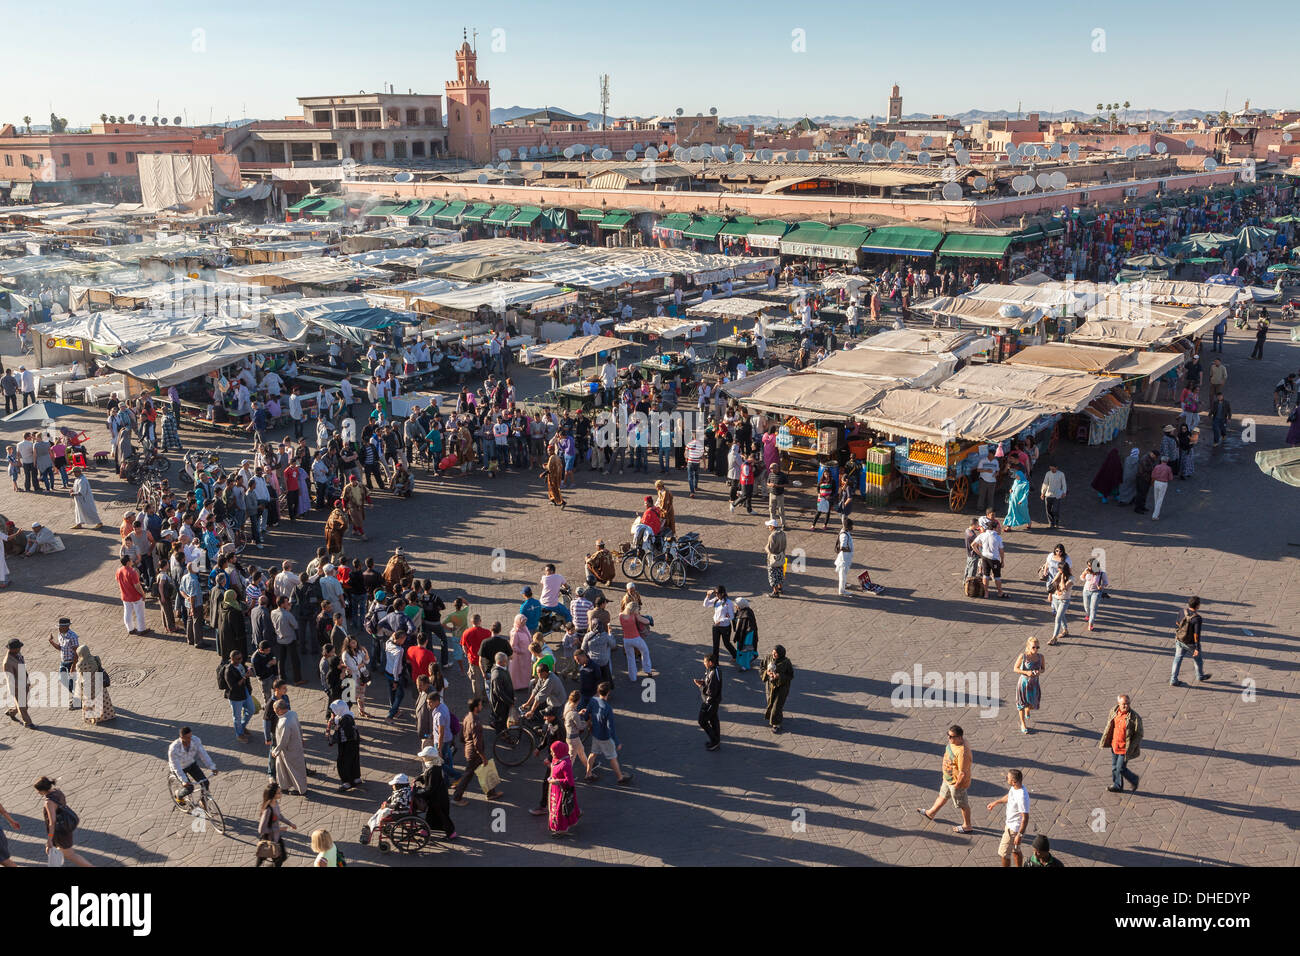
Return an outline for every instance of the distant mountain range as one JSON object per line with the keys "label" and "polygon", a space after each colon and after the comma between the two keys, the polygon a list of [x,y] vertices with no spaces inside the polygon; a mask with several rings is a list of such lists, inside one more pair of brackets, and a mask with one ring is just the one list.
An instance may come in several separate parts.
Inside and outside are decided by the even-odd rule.
{"label": "distant mountain range", "polygon": [[[1037,111],[1042,119],[1067,120],[1088,120],[1099,112],[1073,109],[1052,111],[1028,108],[1019,111],[974,109],[951,115],[966,125],[983,120],[1014,119]],[[1148,120],[1164,123],[1197,120],[1210,113],[1217,114],[1220,110],[1210,109],[1149,110],[1136,108],[1118,112],[1122,122],[1142,123]],[[786,127],[804,117],[797,115],[776,116],[768,114],[724,115],[721,120],[730,125],[773,127],[779,122]],[[848,115],[815,115],[808,118],[821,125],[838,126],[852,126],[865,121],[877,123],[886,119],[881,115],[858,116]],[[513,107],[491,109],[491,120],[495,125],[545,107]],[[595,112],[576,112],[558,107],[548,107],[583,118],[594,125],[600,124],[601,116]],[[903,116],[908,120],[924,120],[932,117],[927,113],[910,113]],[[623,114],[610,114],[610,120],[623,118]],[[640,120],[645,117],[627,117]]]}

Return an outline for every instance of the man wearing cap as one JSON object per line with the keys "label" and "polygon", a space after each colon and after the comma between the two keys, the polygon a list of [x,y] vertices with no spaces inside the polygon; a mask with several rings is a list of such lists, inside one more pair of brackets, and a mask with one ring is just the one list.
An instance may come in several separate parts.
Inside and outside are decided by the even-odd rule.
{"label": "man wearing cap", "polygon": [[525,586],[520,593],[524,599],[519,606],[517,613],[524,616],[530,632],[535,633],[539,625],[540,618],[543,608],[541,602],[534,597],[531,586]]}
{"label": "man wearing cap", "polygon": [[318,581],[321,591],[322,598],[329,601],[333,609],[337,611],[344,609],[344,590],[336,575],[335,565],[327,563],[322,568]]}
{"label": "man wearing cap", "polygon": [[[49,645],[60,652],[59,680],[72,696],[74,692],[77,653],[80,643],[79,636],[70,628],[70,618],[63,617],[58,620],[58,632],[48,636]],[[80,705],[70,701],[69,709],[77,709]]]}
{"label": "man wearing cap", "polygon": [[587,556],[585,565],[588,572],[592,574],[601,585],[608,585],[614,582],[616,574],[616,564],[613,553],[607,548],[603,539],[598,539],[595,543],[597,549]]}
{"label": "man wearing cap", "polygon": [[1175,463],[1179,457],[1179,450],[1176,437],[1176,430],[1174,425],[1164,425],[1158,456]]}
{"label": "man wearing cap", "polygon": [[26,704],[30,687],[30,681],[21,648],[25,645],[19,640],[15,638],[8,641],[3,663],[3,672],[11,705],[6,712],[7,716],[16,721],[21,721],[28,729],[34,729],[36,725],[31,721]]}

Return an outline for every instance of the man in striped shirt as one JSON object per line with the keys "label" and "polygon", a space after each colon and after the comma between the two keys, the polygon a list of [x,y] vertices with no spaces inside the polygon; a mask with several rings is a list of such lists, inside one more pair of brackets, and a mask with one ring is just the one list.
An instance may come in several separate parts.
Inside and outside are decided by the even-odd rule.
{"label": "man in striped shirt", "polygon": [[694,498],[698,487],[700,465],[705,453],[705,449],[701,434],[697,431],[691,441],[686,444],[685,451],[686,465],[689,490],[689,497]]}
{"label": "man in striped shirt", "polygon": [[571,602],[569,608],[578,633],[585,633],[588,626],[588,615],[594,606],[592,602],[585,597],[585,591],[579,591],[577,595]]}
{"label": "man in striped shirt", "polygon": [[[77,660],[77,651],[80,644],[79,637],[70,627],[70,618],[63,617],[58,620],[58,635],[49,634],[49,644],[60,652],[61,661],[59,670],[60,682],[67,688],[70,695],[74,693],[75,683],[74,673]],[[69,710],[79,709],[81,705],[69,699]]]}

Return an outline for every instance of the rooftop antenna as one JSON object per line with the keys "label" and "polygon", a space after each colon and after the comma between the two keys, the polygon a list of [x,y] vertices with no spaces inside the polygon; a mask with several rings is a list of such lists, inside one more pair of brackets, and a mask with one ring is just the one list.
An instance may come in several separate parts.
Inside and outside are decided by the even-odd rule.
{"label": "rooftop antenna", "polygon": [[605,141],[608,145],[607,124],[607,112],[610,98],[609,79],[609,74],[601,74],[599,78],[599,90],[602,120],[602,130],[605,134]]}
{"label": "rooftop antenna", "polygon": [[477,30],[476,29],[472,32],[473,38],[472,49],[476,54],[477,46]]}

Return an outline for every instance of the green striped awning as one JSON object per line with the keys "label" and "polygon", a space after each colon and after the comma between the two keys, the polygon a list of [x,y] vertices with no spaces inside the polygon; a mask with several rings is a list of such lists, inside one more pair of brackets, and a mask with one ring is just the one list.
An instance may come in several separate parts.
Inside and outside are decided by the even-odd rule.
{"label": "green striped awning", "polygon": [[584,208],[579,211],[577,217],[579,221],[588,222],[598,222],[604,219],[606,214],[603,210],[592,208]]}
{"label": "green striped awning", "polygon": [[939,256],[951,256],[988,259],[999,259],[1003,257],[1017,237],[1011,236],[983,235],[953,233],[947,235],[939,251]]}
{"label": "green striped awning", "polygon": [[779,240],[779,249],[783,255],[797,255],[851,261],[856,261],[857,253],[870,232],[866,227],[854,224],[846,224],[833,228],[817,222],[805,222]]}
{"label": "green striped awning", "polygon": [[943,234],[937,231],[914,227],[886,227],[872,230],[863,246],[863,250],[869,253],[931,256],[943,240]]}
{"label": "green striped awning", "polygon": [[1042,225],[1042,229],[1047,236],[1053,236],[1063,234],[1065,230],[1065,225],[1060,219],[1052,219]]}
{"label": "green striped awning", "polygon": [[322,201],[324,197],[317,195],[313,195],[303,199],[288,208],[286,212],[297,213],[305,212],[306,210]]}
{"label": "green striped awning", "polygon": [[433,216],[435,221],[449,223],[454,223],[458,222],[468,206],[467,202],[461,201],[453,201]]}
{"label": "green striped awning", "polygon": [[1024,242],[1039,241],[1043,240],[1045,236],[1044,230],[1036,224],[1028,227],[1016,234],[1016,241]]}
{"label": "green striped awning", "polygon": [[518,226],[532,226],[542,215],[542,211],[539,207],[526,205],[519,208],[518,213],[508,223],[511,227]]}
{"label": "green striped awning", "polygon": [[482,222],[487,215],[493,210],[493,206],[488,203],[475,203],[473,206],[465,211],[462,217],[462,221],[467,222]]}
{"label": "green striped awning", "polygon": [[318,205],[313,207],[307,211],[307,215],[316,216],[322,216],[327,215],[340,207],[344,206],[344,200],[339,198],[330,197],[325,199]]}
{"label": "green striped awning", "polygon": [[426,203],[420,200],[411,200],[404,204],[396,211],[391,215],[402,217],[412,217],[418,214],[421,209],[426,206]]}
{"label": "green striped awning", "polygon": [[497,206],[488,214],[482,220],[484,225],[499,225],[504,226],[517,214],[519,208],[509,204],[501,204]]}
{"label": "green striped awning", "polygon": [[426,203],[424,208],[415,214],[415,218],[432,220],[442,210],[447,207],[443,201],[434,200]]}
{"label": "green striped awning", "polygon": [[716,216],[706,216],[695,221],[683,230],[683,238],[706,240],[714,240],[726,222],[725,218]]}
{"label": "green striped awning", "polygon": [[382,202],[368,209],[365,214],[367,216],[389,216],[398,214],[398,211],[404,207],[406,203],[394,202]]}
{"label": "green striped awning", "polygon": [[682,232],[691,225],[693,218],[689,213],[682,213],[671,213],[656,224],[655,228],[662,231],[669,231]]}
{"label": "green striped awning", "polygon": [[777,219],[767,219],[759,223],[748,232],[747,237],[750,246],[755,248],[778,249],[780,238],[787,233],[790,227],[786,221]]}
{"label": "green striped awning", "polygon": [[732,221],[726,223],[719,232],[719,235],[732,236],[747,236],[751,230],[755,227],[757,221],[753,217],[743,216],[738,216]]}
{"label": "green striped awning", "polygon": [[625,228],[631,221],[633,217],[632,213],[622,210],[612,210],[602,218],[598,225],[600,229],[615,230]]}

